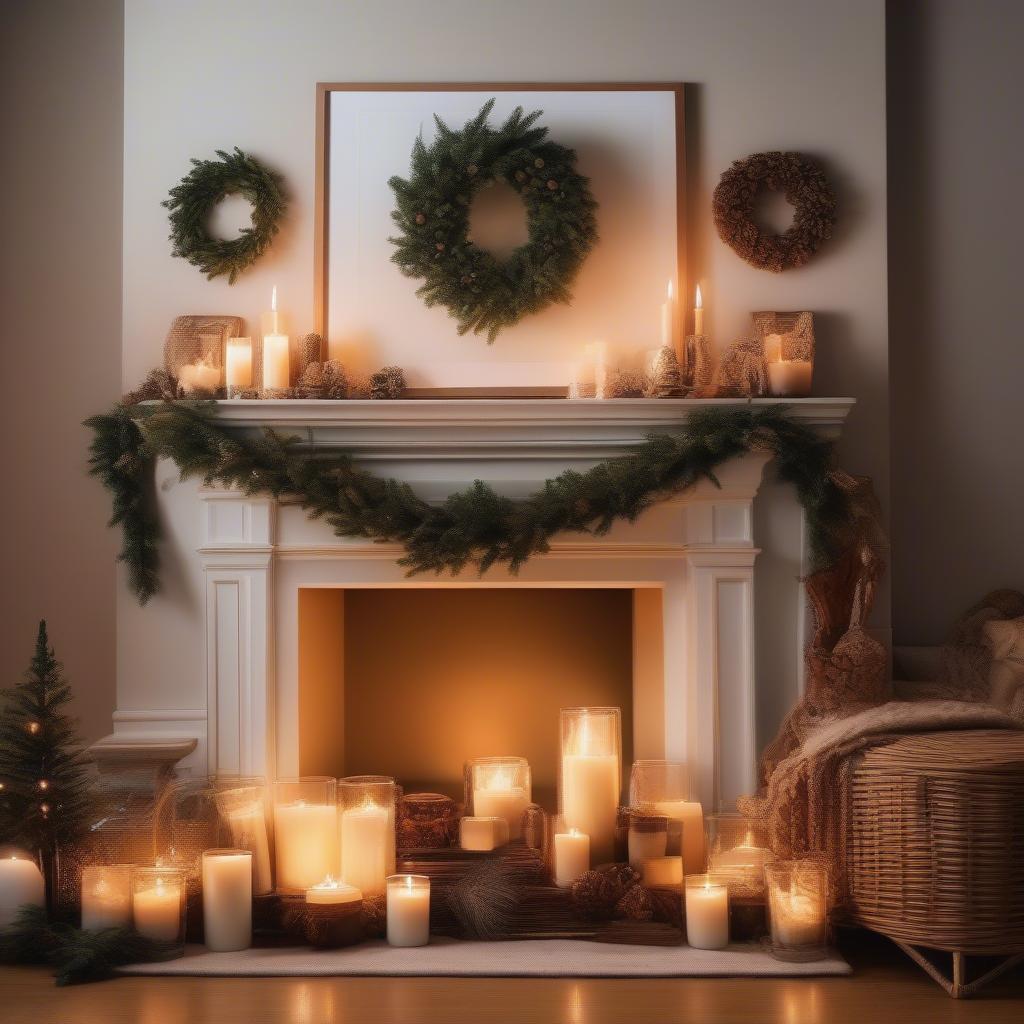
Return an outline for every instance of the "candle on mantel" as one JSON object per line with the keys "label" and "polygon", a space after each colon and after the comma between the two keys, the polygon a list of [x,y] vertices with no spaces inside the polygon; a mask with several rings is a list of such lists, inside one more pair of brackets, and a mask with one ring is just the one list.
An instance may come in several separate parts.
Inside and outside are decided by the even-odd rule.
{"label": "candle on mantel", "polygon": [[135,930],[144,937],[163,942],[173,942],[180,939],[183,898],[183,887],[180,880],[157,877],[151,887],[137,888],[133,900],[133,918]]}
{"label": "candle on mantel", "polygon": [[85,866],[82,871],[81,894],[81,926],[83,930],[97,931],[115,927],[129,927],[132,922],[131,865],[103,865],[99,866]]}
{"label": "candle on mantel", "polygon": [[263,318],[263,388],[268,389],[287,389],[290,384],[290,363],[289,336],[282,331],[282,318],[277,308],[277,287],[273,287],[271,309]]}
{"label": "candle on mantel", "polygon": [[305,890],[338,868],[338,830],[336,805],[332,803],[310,803],[300,800],[293,803],[275,804],[274,810],[277,875],[277,888],[287,890]]}
{"label": "candle on mantel", "polygon": [[357,888],[335,879],[331,875],[327,875],[323,881],[307,889],[305,896],[305,903],[316,905],[341,905],[362,901],[362,892]]}
{"label": "candle on mantel", "polygon": [[252,913],[253,877],[252,854],[247,850],[222,849],[205,851],[202,856],[202,885],[204,940],[208,950],[221,952],[236,951],[249,948],[252,940]]}
{"label": "candle on mantel", "polygon": [[722,949],[729,944],[728,891],[725,885],[712,882],[708,875],[700,875],[686,879],[685,908],[687,939],[689,945],[696,948],[712,950]]}
{"label": "candle on mantel", "polygon": [[228,397],[234,397],[237,392],[252,386],[252,341],[250,337],[227,338],[225,354],[225,381]]}
{"label": "candle on mantel", "polygon": [[430,894],[430,878],[422,875],[393,875],[387,878],[386,916],[387,924],[387,941],[391,946],[406,947],[427,945],[429,940]]}
{"label": "candle on mantel", "polygon": [[527,785],[518,785],[518,781],[529,781],[528,766],[522,761],[525,772],[515,763],[503,764],[498,758],[494,764],[484,760],[471,764],[473,786],[472,797],[473,815],[479,817],[502,817],[508,824],[508,839],[515,840],[521,837],[523,815],[531,800],[531,792]]}
{"label": "candle on mantel", "polygon": [[361,891],[366,898],[384,893],[390,858],[389,852],[394,850],[394,838],[388,809],[377,804],[367,797],[361,805],[347,808],[341,812],[341,873],[343,881]]}
{"label": "candle on mantel", "polygon": [[42,874],[37,864],[25,855],[14,853],[0,859],[0,930],[13,923],[21,907],[27,905],[40,907],[44,905],[45,886]]}
{"label": "candle on mantel", "polygon": [[574,827],[567,832],[555,833],[553,845],[555,884],[560,887],[568,887],[590,869],[590,837]]}
{"label": "candle on mantel", "polygon": [[813,363],[809,360],[780,360],[767,363],[770,394],[776,397],[805,397],[810,395],[812,381]]}
{"label": "candle on mantel", "polygon": [[596,865],[613,861],[616,817],[620,792],[621,768],[620,713],[618,708],[577,708],[562,710],[561,791],[561,814],[566,825],[589,835],[591,858]]}
{"label": "candle on mantel", "polygon": [[670,279],[667,286],[667,295],[666,300],[660,307],[661,327],[661,347],[669,346],[676,350],[678,357],[680,354],[676,342],[675,332],[676,312],[673,283]]}
{"label": "candle on mantel", "polygon": [[221,369],[213,363],[212,358],[197,363],[184,365],[179,368],[179,385],[185,393],[193,393],[212,394],[220,387]]}
{"label": "candle on mantel", "polygon": [[694,318],[694,335],[697,336],[703,335],[704,331],[704,324],[703,319],[704,315],[702,295],[699,283],[696,287],[695,297]]}

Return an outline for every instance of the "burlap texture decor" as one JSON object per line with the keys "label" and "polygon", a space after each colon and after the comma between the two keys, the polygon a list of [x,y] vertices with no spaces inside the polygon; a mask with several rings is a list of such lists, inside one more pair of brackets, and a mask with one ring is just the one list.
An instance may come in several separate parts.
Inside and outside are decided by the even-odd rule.
{"label": "burlap texture decor", "polygon": [[713,394],[717,397],[755,397],[767,394],[769,387],[768,376],[763,347],[759,341],[746,339],[737,342],[729,348],[723,356],[714,379]]}
{"label": "burlap texture decor", "polygon": [[[175,318],[164,342],[164,368],[176,379],[180,378],[181,367],[205,361],[223,371],[225,342],[227,338],[241,336],[243,321],[241,317],[224,315],[183,315]],[[257,354],[254,349],[254,373],[258,372]]]}
{"label": "burlap texture decor", "polygon": [[768,361],[787,360],[804,360],[814,362],[815,344],[813,313],[809,311],[789,312],[778,312],[761,311],[751,314],[758,338],[764,345],[770,335],[779,335],[779,348],[776,353],[765,348],[765,356]]}

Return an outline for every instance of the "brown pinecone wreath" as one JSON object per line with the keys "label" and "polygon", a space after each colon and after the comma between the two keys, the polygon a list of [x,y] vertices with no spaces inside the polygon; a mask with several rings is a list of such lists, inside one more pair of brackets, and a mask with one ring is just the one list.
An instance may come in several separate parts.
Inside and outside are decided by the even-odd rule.
{"label": "brown pinecone wreath", "polygon": [[[773,151],[753,155],[735,162],[722,176],[713,196],[712,211],[719,237],[742,258],[755,267],[776,272],[803,266],[817,250],[822,241],[830,237],[836,218],[836,197],[819,164],[798,153]],[[752,219],[757,198],[765,190],[781,192],[795,210],[792,225],[781,235],[763,229]]]}

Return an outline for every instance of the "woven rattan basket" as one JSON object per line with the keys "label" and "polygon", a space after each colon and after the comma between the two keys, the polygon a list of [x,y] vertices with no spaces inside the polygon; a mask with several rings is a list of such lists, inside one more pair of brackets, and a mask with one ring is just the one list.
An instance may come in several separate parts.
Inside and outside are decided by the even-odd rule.
{"label": "woven rattan basket", "polygon": [[954,953],[954,977],[962,972],[964,955],[1014,956],[1024,952],[1024,733],[1012,730],[956,731],[910,736],[866,752],[853,772],[847,856],[848,912],[854,921],[898,941],[904,948],[918,946]]}

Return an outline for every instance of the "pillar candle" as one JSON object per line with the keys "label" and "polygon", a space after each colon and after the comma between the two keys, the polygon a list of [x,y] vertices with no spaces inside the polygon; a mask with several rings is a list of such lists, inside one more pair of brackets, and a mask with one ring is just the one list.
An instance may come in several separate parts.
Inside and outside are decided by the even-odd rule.
{"label": "pillar candle", "polygon": [[810,360],[782,360],[767,363],[770,391],[774,397],[807,397],[811,391],[813,364]]}
{"label": "pillar candle", "polygon": [[426,945],[429,941],[430,895],[430,882],[428,877],[420,875],[389,876],[387,883],[386,915],[387,921],[387,940],[389,945],[405,947]]}
{"label": "pillar candle", "polygon": [[729,944],[728,892],[725,885],[712,883],[704,876],[687,880],[685,902],[687,938],[689,945],[696,948],[712,950],[721,949]]}
{"label": "pillar candle", "polygon": [[508,823],[508,839],[517,839],[521,837],[523,815],[530,802],[530,795],[524,787],[512,786],[508,777],[497,773],[486,777],[484,786],[475,788],[473,792],[473,813],[475,817],[501,817]]}
{"label": "pillar candle", "polygon": [[229,338],[226,343],[225,370],[225,383],[229,393],[252,386],[252,359],[253,355],[251,338],[245,337]]}
{"label": "pillar candle", "polygon": [[0,860],[0,930],[13,923],[21,907],[27,905],[40,907],[44,905],[45,886],[42,874],[35,862],[23,856],[11,855]]}
{"label": "pillar candle", "polygon": [[657,813],[669,817],[669,836],[667,850],[668,855],[682,854],[686,875],[699,873],[704,870],[705,850],[704,821],[702,807],[699,802],[680,800],[657,801],[654,806]]}
{"label": "pillar candle", "polygon": [[289,337],[283,332],[281,315],[277,308],[277,290],[275,285],[272,292],[271,310],[263,315],[262,322],[263,348],[263,387],[269,389],[284,389],[290,386],[290,362]]}
{"label": "pillar candle", "polygon": [[555,834],[553,847],[554,857],[554,879],[557,886],[566,887],[570,885],[590,869],[590,837],[574,828],[568,832]]}
{"label": "pillar candle", "polygon": [[248,850],[210,850],[203,853],[202,860],[202,883],[204,938],[206,946],[212,951],[225,952],[250,948],[252,939],[252,880],[253,876],[252,855]]}
{"label": "pillar candle", "polygon": [[460,846],[462,850],[482,852],[491,851],[509,842],[509,826],[506,818],[495,816],[465,816],[460,821]]}
{"label": "pillar candle", "polygon": [[639,869],[642,876],[643,884],[648,887],[681,889],[684,879],[683,857],[677,856],[662,856],[649,858],[643,861]]}
{"label": "pillar candle", "polygon": [[639,871],[646,860],[665,857],[667,852],[667,821],[663,818],[631,818],[628,834],[628,859],[631,867]]}
{"label": "pillar candle", "polygon": [[616,754],[565,754],[562,761],[563,783],[563,816],[569,828],[576,828],[589,835],[591,857],[595,864],[607,863],[613,860],[615,823],[619,792],[619,762]]}
{"label": "pillar candle", "polygon": [[81,887],[81,926],[83,930],[97,931],[117,927],[131,927],[132,920],[131,865],[105,865],[101,866],[87,866],[83,868]]}
{"label": "pillar candle", "polygon": [[368,801],[362,805],[345,809],[341,815],[341,875],[344,882],[361,890],[365,898],[384,893],[394,839],[387,808]]}
{"label": "pillar candle", "polygon": [[254,801],[253,803],[234,809],[227,813],[227,821],[233,842],[237,848],[251,852],[252,856],[253,882],[253,894],[258,895],[265,895],[273,890],[269,842],[263,801]]}
{"label": "pillar candle", "polygon": [[157,879],[152,887],[135,892],[133,900],[133,917],[135,929],[142,936],[156,941],[171,942],[177,941],[180,937],[183,893],[180,882]]}
{"label": "pillar candle", "polygon": [[299,801],[294,803],[275,805],[275,840],[278,889],[305,890],[338,869],[338,818],[335,804],[318,804]]}

